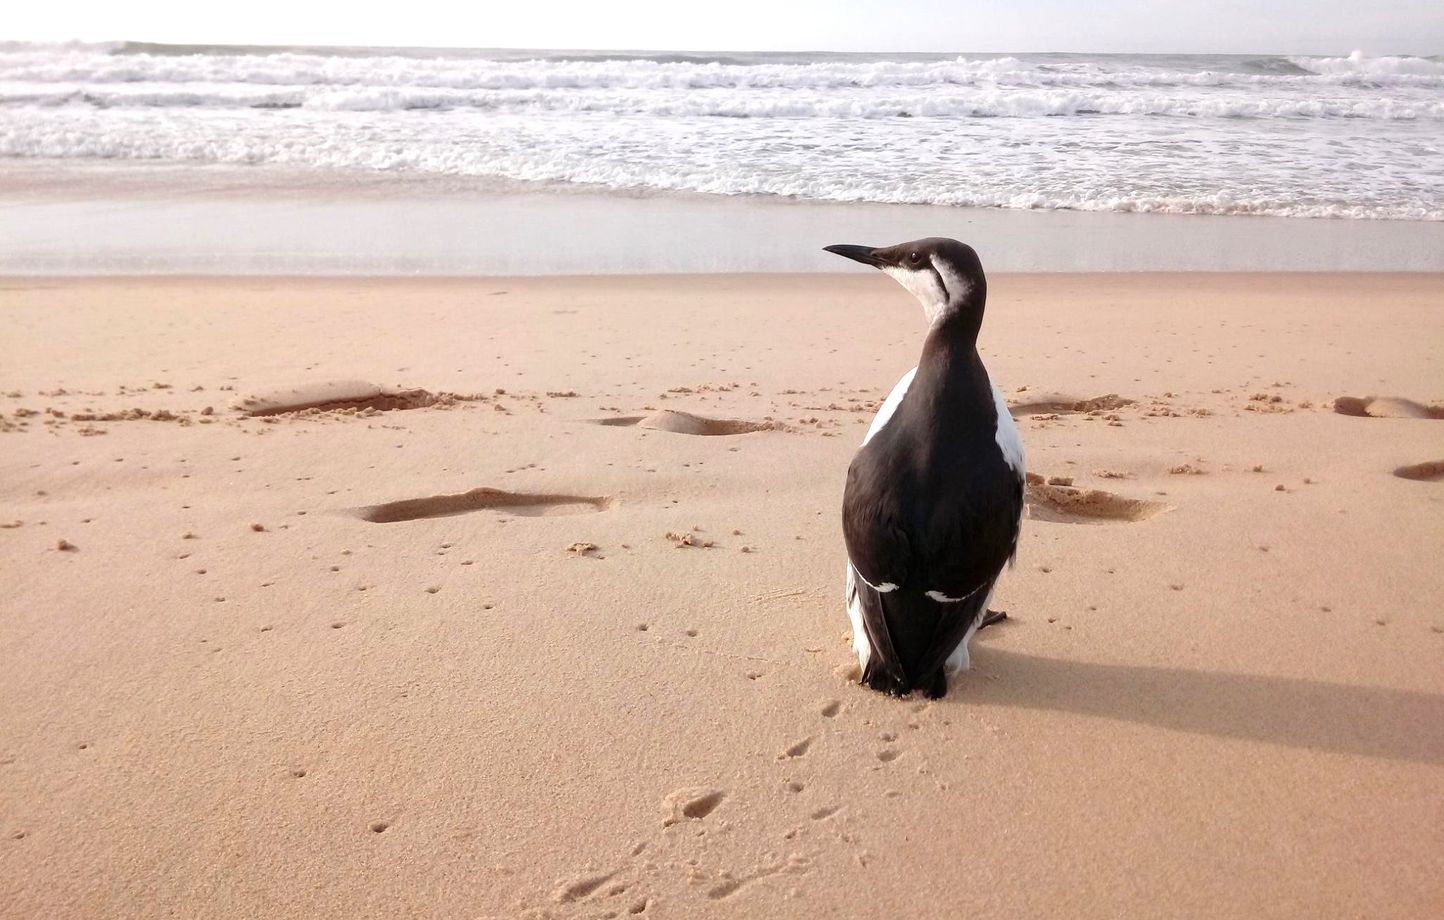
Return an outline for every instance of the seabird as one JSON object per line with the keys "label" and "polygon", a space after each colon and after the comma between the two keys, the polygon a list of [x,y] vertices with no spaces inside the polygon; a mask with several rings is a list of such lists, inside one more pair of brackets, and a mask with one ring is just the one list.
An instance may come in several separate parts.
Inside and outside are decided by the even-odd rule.
{"label": "seabird", "polygon": [[875,417],[848,472],[843,505],[843,527],[849,562],[846,587],[847,607],[864,685],[899,696],[918,689],[932,699],[945,695],[948,675],[969,668],[968,642],[979,628],[1003,617],[988,614],[988,603],[1002,568],[1015,557],[1024,504],[1024,453],[1019,434],[1000,391],[992,383],[976,348],[986,297],[986,279],[978,256],[970,246],[946,238],[929,238],[885,248],[835,244],[825,250],[885,271],[920,301],[930,325],[917,366],[902,377]]}

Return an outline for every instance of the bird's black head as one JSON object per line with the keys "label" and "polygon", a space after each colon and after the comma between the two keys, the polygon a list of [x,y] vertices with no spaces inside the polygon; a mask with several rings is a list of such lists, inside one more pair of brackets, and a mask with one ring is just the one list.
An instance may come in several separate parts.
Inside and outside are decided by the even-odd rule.
{"label": "bird's black head", "polygon": [[880,248],[852,245],[828,245],[825,250],[877,268],[889,274],[920,301],[930,321],[935,322],[943,315],[971,308],[981,309],[986,297],[986,280],[979,258],[972,247],[952,239],[933,237]]}

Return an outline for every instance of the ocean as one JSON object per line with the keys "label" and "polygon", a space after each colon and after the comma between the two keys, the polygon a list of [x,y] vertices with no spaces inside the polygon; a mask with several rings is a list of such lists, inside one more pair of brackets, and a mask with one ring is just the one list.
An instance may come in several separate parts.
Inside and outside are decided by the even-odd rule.
{"label": "ocean", "polygon": [[1438,57],[1016,54],[679,54],[408,49],[183,47],[127,43],[46,45],[0,43],[0,160],[204,164],[450,177],[633,193],[646,191],[956,207],[1423,221],[1444,221],[1444,60]]}

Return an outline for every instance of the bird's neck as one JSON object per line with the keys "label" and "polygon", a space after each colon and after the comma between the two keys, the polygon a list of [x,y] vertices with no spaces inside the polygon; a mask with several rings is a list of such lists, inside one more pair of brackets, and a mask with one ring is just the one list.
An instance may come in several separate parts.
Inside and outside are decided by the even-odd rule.
{"label": "bird's neck", "polygon": [[950,300],[928,316],[930,323],[928,339],[937,338],[959,353],[967,353],[975,349],[983,318],[986,299],[986,287],[984,283],[978,283]]}
{"label": "bird's neck", "polygon": [[970,381],[987,376],[976,348],[985,306],[986,292],[985,282],[978,282],[976,286],[963,290],[961,296],[953,298],[933,316],[920,359],[918,373],[921,388],[940,392],[960,387],[966,390],[971,388]]}
{"label": "bird's neck", "polygon": [[976,346],[978,327],[977,321],[960,312],[944,316],[932,325],[925,339],[919,362],[918,375],[924,389],[949,390],[976,376],[982,368],[981,359]]}

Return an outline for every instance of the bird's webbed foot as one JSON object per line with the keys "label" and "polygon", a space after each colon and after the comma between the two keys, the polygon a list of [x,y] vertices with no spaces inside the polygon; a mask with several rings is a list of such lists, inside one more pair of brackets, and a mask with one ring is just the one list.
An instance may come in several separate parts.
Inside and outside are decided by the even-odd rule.
{"label": "bird's webbed foot", "polygon": [[978,627],[979,631],[980,630],[1008,619],[1007,611],[1002,611],[986,610]]}

